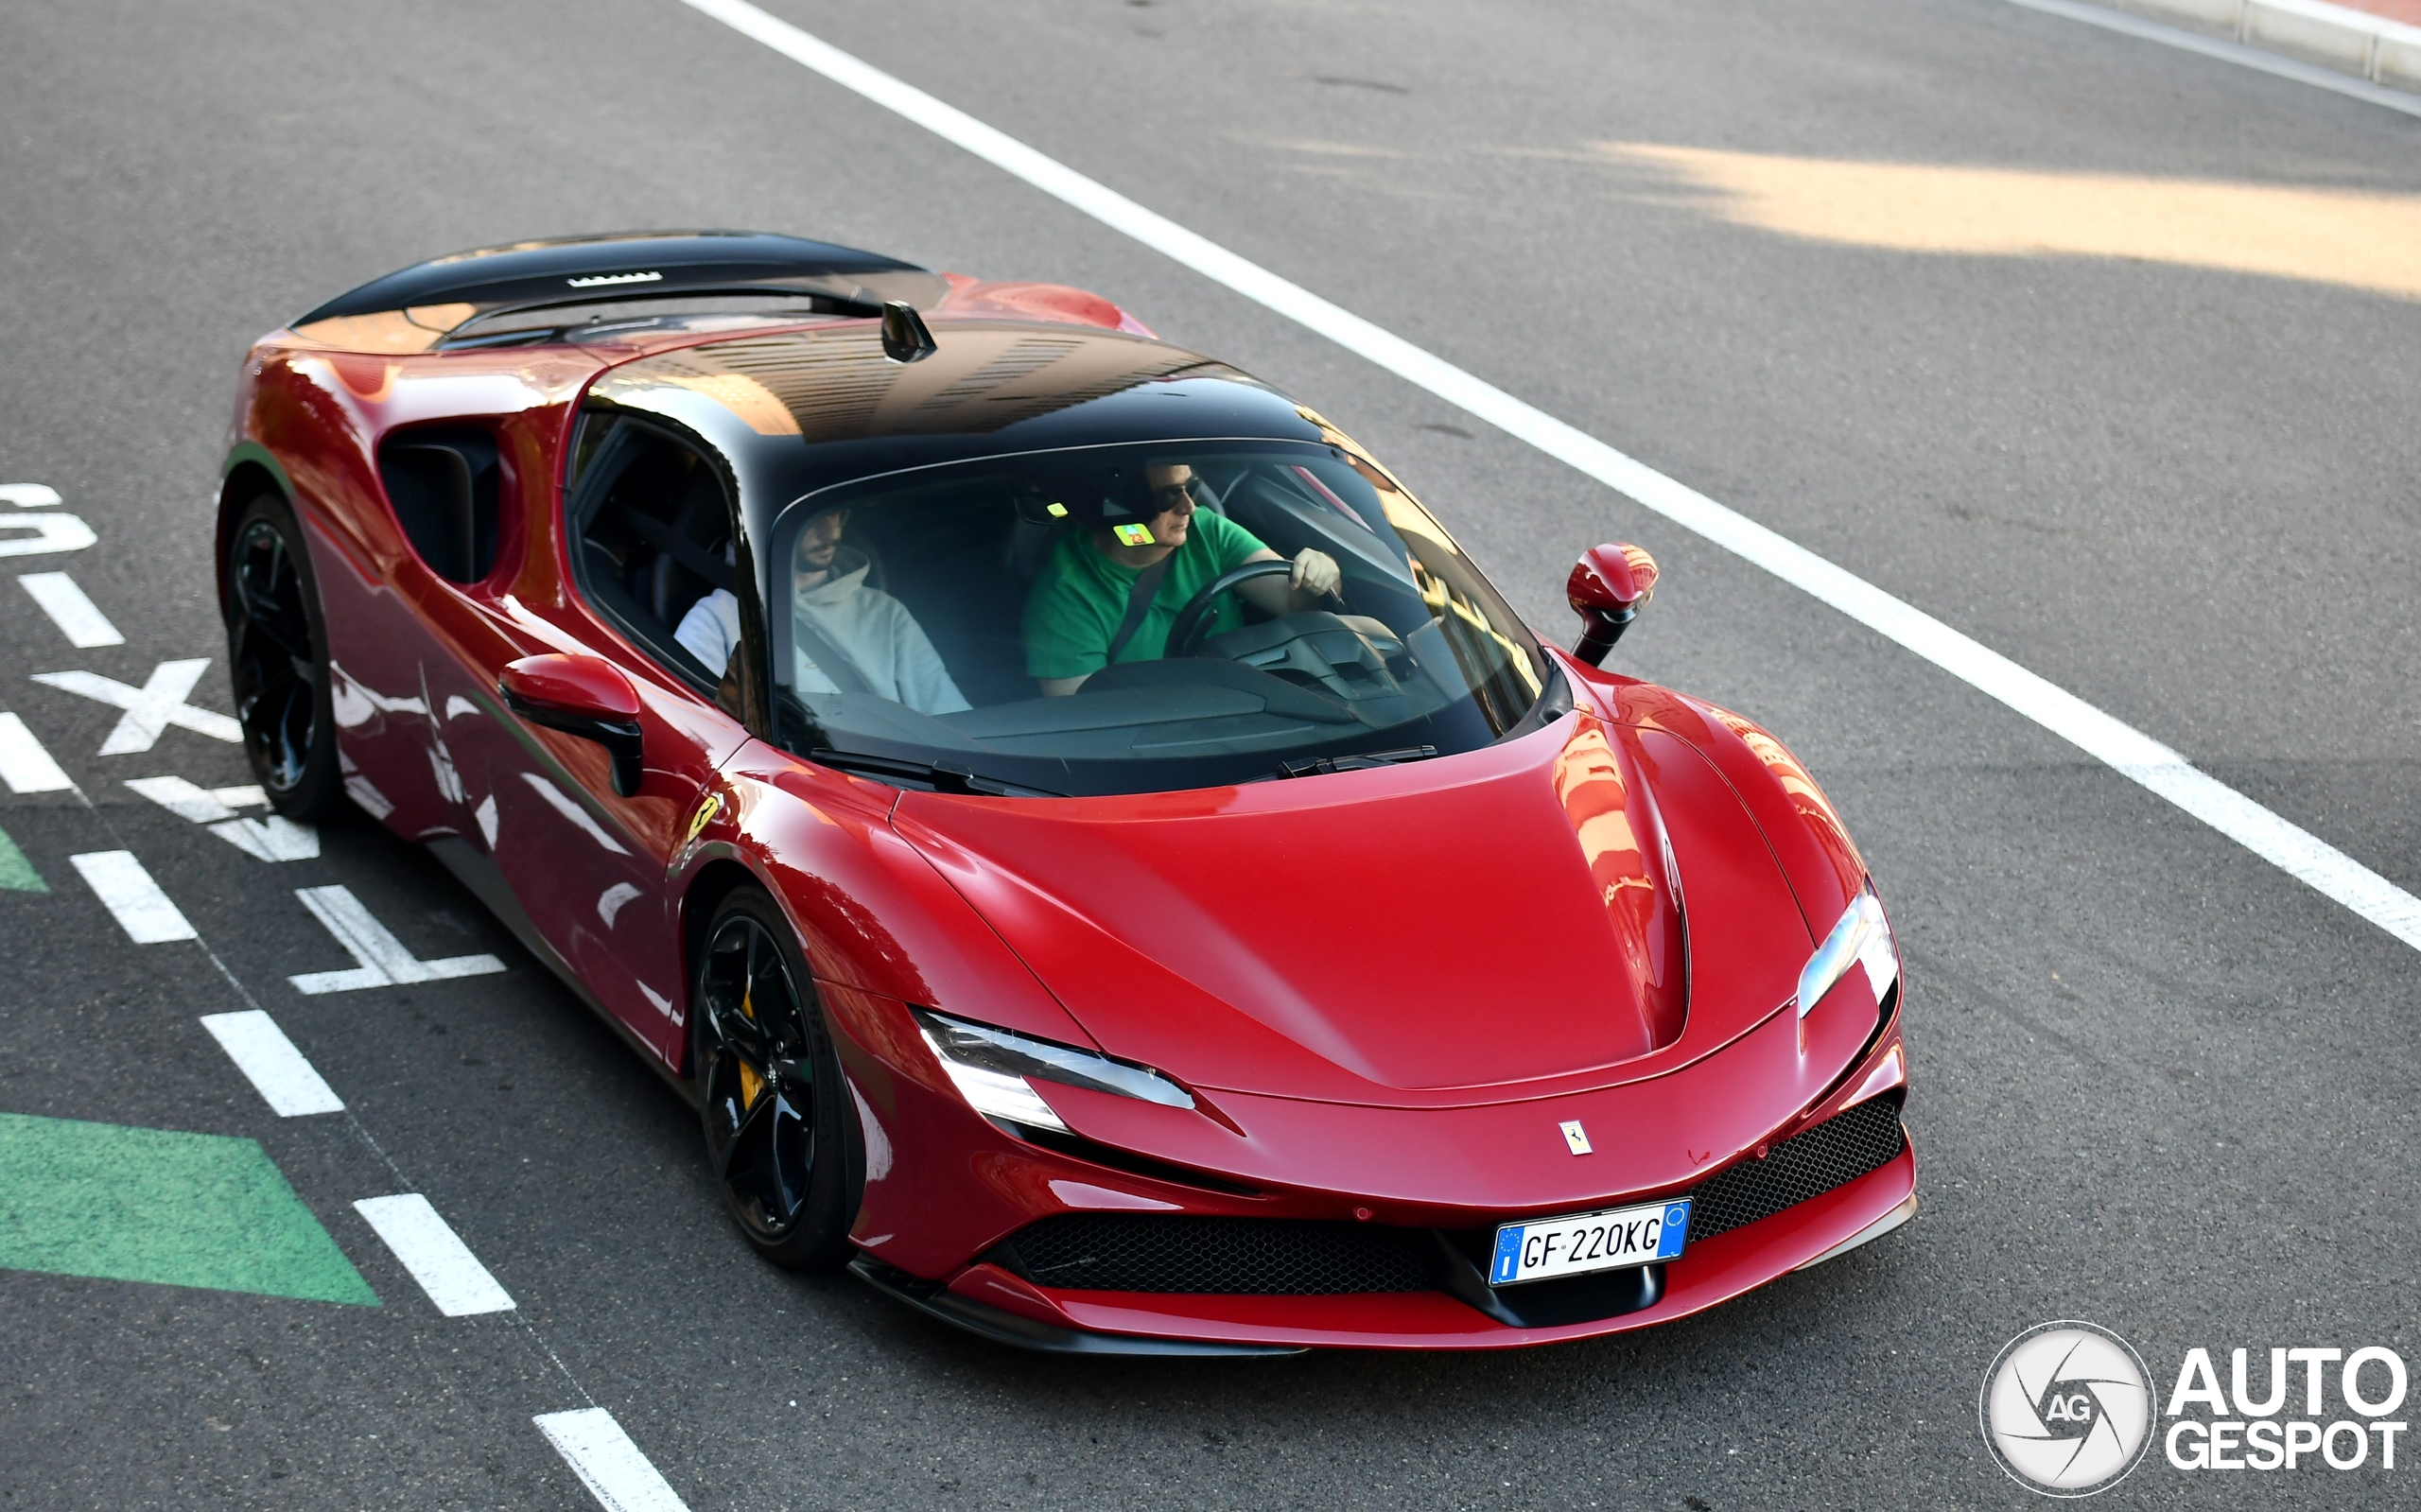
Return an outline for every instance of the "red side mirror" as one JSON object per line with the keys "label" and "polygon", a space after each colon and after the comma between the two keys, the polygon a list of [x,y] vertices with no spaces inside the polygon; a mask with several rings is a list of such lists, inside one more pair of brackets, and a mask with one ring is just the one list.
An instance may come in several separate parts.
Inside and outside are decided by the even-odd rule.
{"label": "red side mirror", "polygon": [[1582,631],[1573,652],[1576,659],[1597,667],[1652,596],[1659,567],[1644,548],[1625,543],[1610,543],[1591,548],[1580,557],[1566,582],[1567,600],[1582,620]]}
{"label": "red side mirror", "polygon": [[530,721],[604,745],[613,760],[613,785],[617,793],[628,797],[637,792],[644,772],[639,700],[626,674],[607,661],[589,655],[549,653],[518,659],[503,669],[497,690],[510,709]]}

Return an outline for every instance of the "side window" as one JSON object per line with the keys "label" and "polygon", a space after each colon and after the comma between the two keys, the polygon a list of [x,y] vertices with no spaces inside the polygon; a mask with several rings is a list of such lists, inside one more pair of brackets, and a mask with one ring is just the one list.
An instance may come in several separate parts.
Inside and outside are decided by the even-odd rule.
{"label": "side window", "polygon": [[663,664],[705,687],[718,689],[725,706],[736,710],[740,624],[731,509],[724,471],[688,439],[636,420],[593,414],[583,420],[568,525],[577,578],[584,595]]}
{"label": "side window", "polygon": [[496,439],[476,428],[407,430],[391,435],[378,448],[380,479],[411,548],[431,570],[456,583],[468,584],[484,581],[495,568],[501,533],[500,515],[504,495]]}

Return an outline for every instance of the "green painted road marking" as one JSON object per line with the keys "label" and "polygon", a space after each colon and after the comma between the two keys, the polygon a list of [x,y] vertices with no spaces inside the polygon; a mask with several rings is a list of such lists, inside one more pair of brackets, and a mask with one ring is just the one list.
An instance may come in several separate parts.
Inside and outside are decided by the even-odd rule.
{"label": "green painted road marking", "polygon": [[45,893],[49,890],[44,880],[10,837],[4,830],[0,830],[0,890]]}
{"label": "green painted road marking", "polygon": [[0,1267],[373,1306],[380,1301],[255,1140],[0,1113]]}

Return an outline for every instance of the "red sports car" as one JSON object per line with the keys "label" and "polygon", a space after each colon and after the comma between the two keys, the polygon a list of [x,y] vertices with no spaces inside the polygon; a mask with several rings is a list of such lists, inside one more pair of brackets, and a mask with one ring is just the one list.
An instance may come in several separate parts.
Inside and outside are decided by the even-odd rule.
{"label": "red sports car", "polygon": [[776,1264],[840,1266],[924,1312],[1006,1343],[1071,1351],[1251,1354],[1315,1347],[1499,1347],[1607,1333],[1687,1314],[1869,1241],[1914,1211],[1896,945],[1857,853],[1811,776],[1773,737],[1731,712],[1597,668],[1654,583],[1645,551],[1598,547],[1571,574],[1578,649],[1543,645],[1392,473],[1325,418],[1231,367],[1164,343],[1107,300],[1058,286],[984,283],[786,235],[701,232],[523,243],[429,261],[353,290],[260,341],[244,366],[217,530],[236,708],[260,782],[289,816],[357,807],[433,853],[701,1112],[707,1156],[740,1231]]}

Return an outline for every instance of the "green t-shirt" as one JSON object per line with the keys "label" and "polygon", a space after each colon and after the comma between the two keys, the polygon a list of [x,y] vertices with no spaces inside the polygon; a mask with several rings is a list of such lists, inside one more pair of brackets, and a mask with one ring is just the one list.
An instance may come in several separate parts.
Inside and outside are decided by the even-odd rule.
{"label": "green t-shirt", "polygon": [[[1022,616],[1028,672],[1038,679],[1084,678],[1106,666],[1106,651],[1123,618],[1139,571],[1113,561],[1095,546],[1089,531],[1074,530],[1062,538],[1037,577]],[[1193,513],[1186,543],[1171,556],[1151,607],[1119,655],[1119,662],[1153,660],[1166,655],[1168,634],[1178,613],[1203,586],[1266,547],[1248,530],[1203,508]],[[1238,612],[1232,594],[1223,595],[1210,616],[1210,634],[1235,627]]]}

